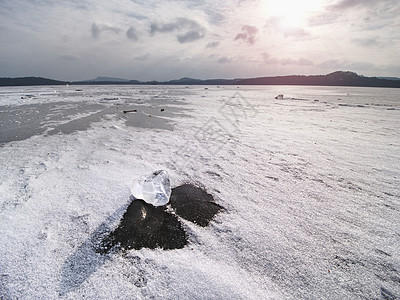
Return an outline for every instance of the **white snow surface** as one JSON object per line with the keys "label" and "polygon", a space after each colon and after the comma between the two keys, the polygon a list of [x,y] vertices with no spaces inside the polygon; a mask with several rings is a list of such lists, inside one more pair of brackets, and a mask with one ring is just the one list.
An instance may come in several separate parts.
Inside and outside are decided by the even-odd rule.
{"label": "white snow surface", "polygon": [[[56,134],[39,133],[24,139],[1,143],[0,151],[0,299],[305,299],[397,299],[400,294],[400,89],[281,86],[193,86],[59,86],[53,87],[0,87],[0,121],[5,111],[16,108],[40,110],[42,104],[75,103],[96,104],[108,108],[121,107],[120,112],[107,114],[101,121],[92,122],[86,129]],[[130,186],[134,178],[158,169],[168,170],[172,187],[188,182],[204,187],[225,210],[219,213],[209,227],[204,228],[181,219],[189,236],[189,246],[176,250],[146,249],[125,251],[105,257],[85,251],[97,229],[108,220],[115,225],[130,201]],[[156,117],[143,114],[143,118],[157,118],[172,124],[172,128],[147,128],[127,126],[122,109],[128,109],[132,103],[147,107],[165,108],[165,112],[175,110],[174,114]],[[82,268],[75,273],[65,272],[69,261],[82,260]],[[74,111],[66,120],[83,118],[91,113]],[[82,279],[78,286],[67,286],[74,276]],[[277,94],[285,94],[285,99],[275,100]],[[2,126],[0,136],[9,129]]]}

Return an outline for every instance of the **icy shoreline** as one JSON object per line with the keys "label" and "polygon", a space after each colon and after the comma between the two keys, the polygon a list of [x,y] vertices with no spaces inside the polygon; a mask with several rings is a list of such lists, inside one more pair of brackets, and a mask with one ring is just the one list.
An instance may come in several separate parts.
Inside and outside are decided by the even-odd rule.
{"label": "icy shoreline", "polygon": [[[47,87],[24,91],[17,88],[0,92],[0,132],[3,139],[6,119],[10,128],[18,110],[30,107],[33,133],[17,141],[4,140],[0,150],[0,295],[6,298],[98,298],[199,298],[216,299],[307,298],[322,299],[399,297],[400,247],[399,160],[399,92],[395,90],[350,88],[274,87],[225,88],[141,87],[83,88],[83,93],[72,90],[54,90]],[[155,169],[168,169],[174,187],[189,181],[203,186],[227,210],[204,228],[182,219],[190,244],[182,249],[165,251],[148,249],[132,250],[113,256],[78,286],[60,297],[61,268],[70,255],[83,245],[100,224],[129,203],[131,179]],[[47,134],[54,128],[92,116],[107,110],[99,119],[91,119],[81,128]],[[275,100],[275,95],[282,94],[307,101]],[[156,126],[140,126],[139,115]],[[125,114],[119,111],[129,108],[145,112]],[[34,123],[36,116],[49,119],[45,122]],[[25,94],[37,95],[29,99],[20,99]],[[69,103],[65,107],[57,106],[59,102]],[[42,108],[57,105],[46,111]]]}

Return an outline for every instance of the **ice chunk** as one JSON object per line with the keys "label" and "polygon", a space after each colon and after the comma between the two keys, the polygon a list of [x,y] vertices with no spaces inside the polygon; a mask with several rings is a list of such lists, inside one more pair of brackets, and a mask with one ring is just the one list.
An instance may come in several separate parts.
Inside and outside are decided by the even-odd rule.
{"label": "ice chunk", "polygon": [[157,206],[161,206],[167,204],[169,200],[171,193],[171,189],[169,177],[168,173],[164,170],[157,170],[148,175],[140,177],[134,180],[131,190],[132,195],[137,199],[141,199],[150,204]]}

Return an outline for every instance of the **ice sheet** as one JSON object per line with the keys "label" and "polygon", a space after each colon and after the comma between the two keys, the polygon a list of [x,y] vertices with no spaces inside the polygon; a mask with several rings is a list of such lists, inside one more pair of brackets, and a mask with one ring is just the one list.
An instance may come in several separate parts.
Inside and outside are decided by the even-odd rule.
{"label": "ice sheet", "polygon": [[[170,126],[141,126],[134,112],[129,116],[134,124],[129,123],[123,113],[115,110],[87,123],[85,127],[54,134],[36,132],[20,140],[3,143],[0,148],[0,295],[5,298],[42,299],[112,298],[161,299],[296,299],[303,298],[326,299],[400,297],[399,279],[400,265],[400,169],[399,164],[400,92],[396,89],[273,86],[267,87],[183,87],[109,86],[95,87],[83,86],[77,92],[74,87],[48,87],[26,88],[1,88],[0,93],[1,113],[31,105],[40,111],[43,105],[67,102],[73,107],[60,118],[52,118],[52,126],[86,117],[84,106],[101,105],[101,109],[144,107],[152,111],[143,112],[141,117],[153,125],[152,113],[169,122]],[[80,283],[65,289],[66,276],[63,267],[73,254],[90,243],[94,232],[107,220],[112,228],[129,202],[130,188],[133,177],[163,168],[170,174],[172,187],[188,182],[202,185],[225,209],[206,229],[181,219],[189,236],[190,246],[175,250],[134,250],[104,258],[87,254],[88,266]],[[174,112],[162,116],[160,108]],[[283,100],[274,100],[277,94],[286,95]],[[0,130],[0,135],[10,128],[4,125]],[[32,98],[20,99],[28,94],[36,95]],[[79,102],[83,111],[76,109]]]}

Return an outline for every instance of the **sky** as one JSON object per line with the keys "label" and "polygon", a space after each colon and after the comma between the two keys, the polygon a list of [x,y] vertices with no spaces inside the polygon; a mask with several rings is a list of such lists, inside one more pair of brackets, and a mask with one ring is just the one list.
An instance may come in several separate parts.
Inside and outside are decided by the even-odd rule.
{"label": "sky", "polygon": [[326,74],[337,70],[352,71],[365,76],[400,76],[400,0],[229,0],[223,1],[199,0],[68,0],[0,0],[0,77],[38,76],[62,80],[84,80],[104,76],[141,80],[165,80],[189,77],[202,79],[211,78],[240,78],[300,74]]}

